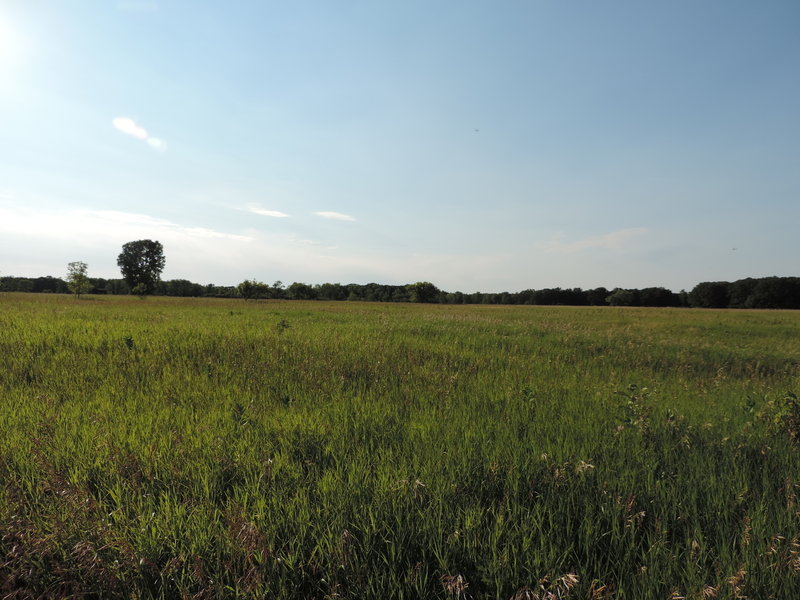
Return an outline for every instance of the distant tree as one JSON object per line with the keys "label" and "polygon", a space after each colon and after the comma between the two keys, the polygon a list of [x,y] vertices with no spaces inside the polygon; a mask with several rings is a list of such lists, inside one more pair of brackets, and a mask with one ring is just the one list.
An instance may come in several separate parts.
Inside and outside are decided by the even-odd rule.
{"label": "distant tree", "polygon": [[70,292],[79,297],[83,294],[89,292],[93,287],[88,276],[88,265],[84,262],[77,261],[68,263],[67,285]]}
{"label": "distant tree", "polygon": [[697,284],[689,294],[689,302],[692,307],[703,308],[724,308],[728,307],[729,301],[729,293],[730,283],[726,281],[720,281],[718,282],[704,282]]}
{"label": "distant tree", "polygon": [[15,287],[10,291],[29,292],[33,292],[34,285],[34,281],[28,278],[21,277],[23,278],[14,278]]}
{"label": "distant tree", "polygon": [[286,296],[291,299],[302,300],[310,300],[315,298],[314,289],[308,284],[297,282],[293,282],[286,290]]}
{"label": "distant tree", "polygon": [[123,277],[133,293],[142,295],[151,294],[156,291],[165,263],[162,243],[148,239],[129,242],[123,245],[122,251],[118,257],[117,262]]}
{"label": "distant tree", "polygon": [[315,297],[320,300],[345,300],[346,295],[342,288],[341,284],[323,283],[325,284],[317,284],[313,286]]}
{"label": "distant tree", "polygon": [[748,308],[752,307],[752,299],[753,293],[758,284],[759,280],[751,278],[747,278],[732,282],[728,288],[728,306],[731,308]]}
{"label": "distant tree", "polygon": [[437,302],[439,297],[440,291],[435,285],[429,282],[418,282],[407,286],[406,286],[409,293],[409,299],[411,302],[426,303],[430,303]]}
{"label": "distant tree", "polygon": [[66,282],[60,278],[58,278],[51,276],[45,276],[41,277],[38,277],[32,280],[32,287],[30,291],[34,293],[69,293],[70,291]]}
{"label": "distant tree", "polygon": [[591,290],[587,290],[585,293],[588,304],[594,306],[604,306],[608,304],[607,299],[610,293],[608,289],[604,287],[599,287]]}
{"label": "distant tree", "polygon": [[791,309],[800,307],[800,279],[793,277],[773,277],[759,278],[747,301],[747,306],[753,308],[768,308]]}
{"label": "distant tree", "polygon": [[557,304],[557,295],[560,294],[560,288],[552,289],[548,288],[533,291],[533,294],[531,299],[533,304],[538,305],[552,305]]}
{"label": "distant tree", "polygon": [[377,301],[383,301],[383,290],[381,285],[376,283],[368,283],[368,284],[361,286],[362,290],[362,298],[363,300],[372,302]]}
{"label": "distant tree", "polygon": [[[526,289],[521,291],[516,294],[518,304],[530,305],[534,303],[536,294],[535,290],[531,289]],[[467,300],[464,300],[462,294],[462,302]]]}
{"label": "distant tree", "polygon": [[390,300],[392,302],[409,302],[409,292],[407,286],[396,286],[392,292]]}
{"label": "distant tree", "polygon": [[638,306],[638,295],[636,290],[617,288],[607,297],[608,304],[612,306]]}
{"label": "distant tree", "polygon": [[185,279],[176,279],[163,282],[164,292],[166,296],[193,297],[197,297],[202,295],[203,291],[203,286]]}
{"label": "distant tree", "polygon": [[349,284],[345,287],[348,291],[347,297],[347,301],[364,301],[363,293],[363,289],[361,285],[355,284]]}
{"label": "distant tree", "polygon": [[273,283],[273,284],[269,290],[269,296],[272,298],[279,299],[283,298],[285,294],[284,291],[284,285],[282,281],[278,280]]}
{"label": "distant tree", "polygon": [[585,292],[580,288],[571,288],[573,289],[563,290],[562,297],[560,304],[575,306],[584,306],[588,304],[588,300]]}
{"label": "distant tree", "polygon": [[458,292],[452,292],[444,293],[442,302],[448,304],[463,304],[463,299],[464,293],[456,291]]}
{"label": "distant tree", "polygon": [[639,290],[639,304],[642,306],[657,307],[680,306],[681,301],[679,295],[663,287],[650,287]]}
{"label": "distant tree", "polygon": [[107,287],[108,293],[116,295],[125,295],[130,293],[130,287],[124,279],[109,279],[107,282]]}
{"label": "distant tree", "polygon": [[269,297],[269,285],[254,279],[252,280],[246,280],[240,283],[237,287],[238,294],[246,300],[252,300]]}
{"label": "distant tree", "polygon": [[253,298],[253,292],[254,282],[250,280],[245,280],[238,284],[237,290],[240,296],[245,300],[249,300]]}
{"label": "distant tree", "polygon": [[108,284],[108,280],[104,278],[90,278],[90,283],[92,284],[92,288],[89,293],[96,294],[108,294],[109,292],[107,288]]}

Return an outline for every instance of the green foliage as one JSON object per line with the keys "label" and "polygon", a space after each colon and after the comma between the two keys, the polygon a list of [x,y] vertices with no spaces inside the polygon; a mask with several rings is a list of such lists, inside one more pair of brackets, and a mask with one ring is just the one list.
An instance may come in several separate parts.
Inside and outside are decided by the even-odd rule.
{"label": "green foliage", "polygon": [[727,282],[703,282],[694,287],[689,296],[689,302],[692,307],[707,308],[724,308],[728,306],[729,302],[729,288],[730,284]]}
{"label": "green foliage", "polygon": [[626,390],[621,392],[615,392],[626,400],[622,406],[624,414],[622,420],[625,425],[636,427],[641,432],[647,431],[653,408],[649,400],[651,393],[647,388],[641,388],[635,384],[630,384]]}
{"label": "green foliage", "polygon": [[301,300],[308,300],[315,299],[316,296],[314,290],[311,285],[297,282],[293,282],[286,290],[286,297],[290,299]]}
{"label": "green foliage", "polygon": [[282,319],[276,323],[276,331],[280,334],[282,333],[291,327],[289,323],[286,319]]}
{"label": "green foliage", "polygon": [[692,307],[709,308],[753,308],[796,309],[800,308],[800,277],[765,277],[756,279],[752,278],[743,279],[730,283],[725,281],[700,283],[689,293],[689,301]]}
{"label": "green foliage", "polygon": [[76,304],[63,296],[3,294],[0,305],[0,596],[99,598],[382,598],[433,599],[770,598],[792,600],[800,596],[799,453],[791,433],[797,429],[797,401],[783,390],[796,389],[800,372],[800,314],[788,312],[516,307],[217,300],[111,297]]}
{"label": "green foliage", "polygon": [[634,306],[638,305],[638,298],[635,290],[622,289],[620,288],[613,291],[606,299],[607,303],[612,306]]}
{"label": "green foliage", "polygon": [[138,295],[146,295],[156,292],[160,277],[165,265],[165,260],[162,243],[146,239],[129,242],[123,245],[122,250],[117,259],[117,263],[121,270],[122,276],[130,288],[132,293]]}
{"label": "green foliage", "polygon": [[252,280],[246,280],[240,283],[237,287],[238,294],[246,300],[251,300],[267,298],[269,295],[269,285],[254,279]]}
{"label": "green foliage", "polygon": [[78,261],[68,263],[67,284],[70,292],[79,297],[83,294],[88,293],[93,287],[88,276],[88,265],[83,262]]}
{"label": "green foliage", "polygon": [[427,303],[437,302],[439,298],[440,290],[433,284],[429,282],[418,282],[413,284],[409,284],[407,287],[409,294],[409,298],[410,302]]}
{"label": "green foliage", "polygon": [[163,282],[163,293],[169,296],[192,297],[198,297],[202,296],[204,290],[202,285],[183,279],[177,279]]}
{"label": "green foliage", "polygon": [[759,416],[766,421],[773,430],[779,433],[787,435],[794,444],[800,444],[800,402],[796,394],[792,392],[787,392],[787,394],[778,400],[772,400],[768,401],[763,412],[759,413]]}

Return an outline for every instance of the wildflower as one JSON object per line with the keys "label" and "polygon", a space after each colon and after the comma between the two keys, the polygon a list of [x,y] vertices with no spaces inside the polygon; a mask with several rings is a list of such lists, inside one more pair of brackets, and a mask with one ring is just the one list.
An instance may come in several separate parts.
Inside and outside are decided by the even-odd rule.
{"label": "wildflower", "polygon": [[445,575],[440,578],[445,588],[449,595],[454,595],[457,599],[459,598],[466,597],[465,592],[468,587],[468,584],[462,575]]}

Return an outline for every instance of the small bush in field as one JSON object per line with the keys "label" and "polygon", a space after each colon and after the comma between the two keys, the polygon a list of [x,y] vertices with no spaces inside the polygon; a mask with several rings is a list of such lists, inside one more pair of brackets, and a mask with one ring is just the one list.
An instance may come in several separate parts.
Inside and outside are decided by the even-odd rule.
{"label": "small bush in field", "polygon": [[646,431],[649,426],[649,422],[652,412],[652,407],[649,401],[651,394],[647,387],[640,387],[636,384],[630,384],[626,390],[615,393],[625,398],[622,404],[623,414],[623,424],[635,427],[641,431]]}
{"label": "small bush in field", "polygon": [[794,445],[800,443],[800,401],[797,395],[792,392],[788,392],[780,401],[770,400],[767,404],[765,409],[761,414],[762,419],[766,420],[769,426],[775,431],[788,435]]}

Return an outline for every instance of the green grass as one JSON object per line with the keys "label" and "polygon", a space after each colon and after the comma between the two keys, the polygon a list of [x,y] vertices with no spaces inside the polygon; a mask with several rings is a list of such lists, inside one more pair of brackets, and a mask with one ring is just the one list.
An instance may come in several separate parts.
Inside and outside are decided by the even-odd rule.
{"label": "green grass", "polygon": [[800,312],[544,307],[473,307],[113,297],[79,300],[64,296],[0,294],[0,597],[265,598],[618,598],[800,598],[800,466],[795,408],[785,398],[800,390]]}

